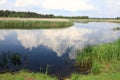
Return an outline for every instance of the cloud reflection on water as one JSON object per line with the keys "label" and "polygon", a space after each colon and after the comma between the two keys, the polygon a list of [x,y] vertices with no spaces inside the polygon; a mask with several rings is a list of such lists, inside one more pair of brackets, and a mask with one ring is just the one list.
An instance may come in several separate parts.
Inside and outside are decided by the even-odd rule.
{"label": "cloud reflection on water", "polygon": [[82,49],[85,45],[89,45],[101,43],[110,42],[115,40],[119,38],[120,37],[119,32],[114,32],[111,30],[107,30],[103,31],[99,30],[95,30],[84,28],[76,29],[78,28],[72,27],[71,28],[60,30],[38,30],[34,31],[30,30],[23,30],[25,31],[18,30],[16,31],[18,39],[21,43],[23,47],[28,48],[29,48],[31,51],[33,47],[35,48],[41,45],[45,46],[57,53],[57,56],[61,57],[64,53],[66,53],[67,50],[69,52],[69,56],[71,59],[75,58],[76,55],[75,52],[76,49]]}
{"label": "cloud reflection on water", "polygon": [[3,30],[0,30],[0,40],[5,40],[5,37],[10,33]]}
{"label": "cloud reflection on water", "polygon": [[56,52],[59,57],[63,55],[66,51],[67,49],[71,48],[71,50],[78,49],[76,48],[81,48],[83,46],[84,42],[85,42],[89,39],[87,39],[87,35],[92,33],[92,30],[86,29],[76,29],[75,27],[71,27],[71,28],[60,30],[35,30],[37,31],[27,30],[22,31],[20,30],[16,30],[17,35],[18,39],[25,48],[29,48],[31,51],[33,47],[35,48],[39,46],[40,45],[42,45],[48,47],[48,48],[54,50],[52,51]]}
{"label": "cloud reflection on water", "polygon": [[113,31],[109,29],[100,29],[85,28],[83,27],[81,28],[74,26],[69,28],[63,29],[49,29],[43,30],[45,29],[39,30],[7,30],[9,31],[5,30],[1,30],[0,33],[0,40],[5,40],[5,37],[11,33],[14,32],[17,36],[17,40],[20,41],[21,45],[26,49],[28,49],[33,50],[31,49],[36,48],[42,45],[43,46],[45,46],[50,49],[56,53],[58,57],[60,57],[65,53],[69,53],[69,58],[71,59],[75,58],[76,54],[76,49],[81,49],[85,46],[88,45],[92,45],[100,43],[110,42],[115,40],[119,38],[120,38],[120,31]]}

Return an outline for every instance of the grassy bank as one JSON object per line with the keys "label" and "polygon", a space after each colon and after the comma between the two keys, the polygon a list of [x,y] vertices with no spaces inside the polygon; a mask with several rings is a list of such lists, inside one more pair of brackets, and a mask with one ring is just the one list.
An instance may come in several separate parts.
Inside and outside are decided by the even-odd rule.
{"label": "grassy bank", "polygon": [[71,79],[69,80],[102,80],[100,79],[105,80],[119,80],[120,78],[120,39],[112,43],[103,44],[94,46],[88,46],[84,49],[82,50],[84,51],[78,51],[78,57],[77,55],[75,66],[79,68],[77,69],[82,72],[83,70],[83,72],[87,71],[85,72],[90,71],[87,73],[89,73],[88,75],[72,74]]}
{"label": "grassy bank", "polygon": [[12,73],[8,73],[0,74],[0,80],[57,80],[57,78],[54,78],[49,76],[45,74],[39,73],[35,73],[23,71],[19,71],[21,72]]}
{"label": "grassy bank", "polygon": [[68,27],[73,25],[73,23],[69,21],[63,21],[65,20],[61,21],[63,20],[59,21],[58,19],[58,21],[52,20],[54,21],[50,20],[52,21],[48,20],[39,20],[27,19],[29,20],[25,19],[26,20],[22,19],[19,19],[21,20],[17,19],[11,20],[12,19],[9,20],[5,19],[7,20],[2,19],[1,21],[0,19],[0,29],[41,29],[56,28],[63,28]]}
{"label": "grassy bank", "polygon": [[120,20],[110,19],[70,19],[70,21],[77,22],[85,23],[92,22],[111,22],[116,23],[120,23]]}
{"label": "grassy bank", "polygon": [[[71,75],[70,80],[120,80],[120,61],[116,61],[118,62],[112,62],[104,64],[102,63],[95,66],[100,66],[99,67],[101,72],[98,74],[91,73],[87,75],[85,75],[74,73]],[[96,70],[98,70],[97,67],[96,68]]]}
{"label": "grassy bank", "polygon": [[78,51],[78,55],[76,61],[76,63],[79,63],[80,61],[84,61],[84,62],[90,59],[90,61],[91,59],[93,63],[96,62],[105,63],[109,62],[108,63],[113,61],[117,61],[120,60],[120,39],[112,43],[103,44],[94,46],[88,46],[84,49],[82,50],[84,51]]}
{"label": "grassy bank", "polygon": [[[119,68],[120,64],[120,61],[116,62],[107,64],[102,64],[98,66],[101,66],[101,70],[102,72],[98,74],[94,74],[92,73],[85,75],[74,73],[68,78],[62,79],[65,80],[120,80],[120,66]],[[0,76],[0,80],[59,80],[58,78],[49,76],[49,75],[41,73],[36,73],[24,71],[19,71],[21,72],[11,73],[4,73],[2,74],[1,72]]]}
{"label": "grassy bank", "polygon": [[98,75],[91,75],[93,74],[88,75],[84,75],[76,74],[72,74],[71,78],[69,79],[72,80],[120,80],[120,72],[117,72],[113,73],[102,73]]}

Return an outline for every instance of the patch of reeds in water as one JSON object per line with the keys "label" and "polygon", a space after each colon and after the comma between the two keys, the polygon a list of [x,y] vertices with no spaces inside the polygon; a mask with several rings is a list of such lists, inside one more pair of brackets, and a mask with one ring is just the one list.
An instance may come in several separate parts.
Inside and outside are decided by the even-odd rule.
{"label": "patch of reeds in water", "polygon": [[[78,51],[78,56],[77,56],[75,65],[81,69],[83,68],[81,66],[85,65],[83,66],[86,67],[86,71],[91,69],[93,68],[97,69],[95,67],[95,65],[97,63],[107,63],[114,62],[120,60],[120,39],[112,43],[103,44],[95,46],[87,46],[87,47],[82,50],[84,51]],[[98,67],[100,66],[96,66],[97,67]],[[88,66],[85,66],[86,65]]]}
{"label": "patch of reeds in water", "polygon": [[34,21],[30,20],[26,21],[28,20],[23,21],[25,20],[5,20],[7,21],[3,20],[0,20],[0,29],[42,29],[55,28],[63,28],[68,27],[73,25],[73,23],[69,21],[62,21],[64,22],[60,21],[35,21],[33,20]]}
{"label": "patch of reeds in water", "polygon": [[[23,56],[23,57],[19,54],[21,53],[11,53],[8,51],[9,52],[4,52],[0,53],[0,72],[7,72],[12,70],[13,71],[17,71],[23,64],[22,60],[26,61],[24,63],[28,61],[29,60],[23,59],[27,56]],[[14,69],[11,68],[15,67],[14,68]]]}

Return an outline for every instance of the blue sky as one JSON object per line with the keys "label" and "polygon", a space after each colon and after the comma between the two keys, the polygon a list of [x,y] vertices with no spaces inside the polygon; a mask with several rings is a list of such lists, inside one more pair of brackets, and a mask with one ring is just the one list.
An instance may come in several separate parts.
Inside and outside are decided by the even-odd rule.
{"label": "blue sky", "polygon": [[120,0],[0,0],[0,10],[7,10],[24,11],[30,11],[39,13],[44,14],[52,14],[56,15],[71,16],[82,16],[99,17],[115,17],[120,16]]}

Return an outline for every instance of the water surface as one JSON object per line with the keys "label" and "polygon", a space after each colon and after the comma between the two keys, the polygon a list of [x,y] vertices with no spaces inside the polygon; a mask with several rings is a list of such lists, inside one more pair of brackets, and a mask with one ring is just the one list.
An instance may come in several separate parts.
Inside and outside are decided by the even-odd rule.
{"label": "water surface", "polygon": [[5,29],[0,30],[0,51],[2,54],[2,51],[19,52],[22,56],[27,55],[29,56],[29,60],[28,64],[25,65],[24,68],[34,71],[38,71],[42,70],[45,71],[46,65],[49,65],[49,73],[56,74],[56,73],[59,74],[59,72],[65,74],[74,70],[75,69],[71,62],[71,60],[74,60],[76,56],[76,50],[78,49],[82,50],[85,46],[89,45],[93,45],[105,43],[112,42],[120,38],[120,31],[113,31],[113,28],[116,27],[120,26],[120,24],[105,22],[91,22],[89,23],[74,23],[74,25],[68,28],[60,29],[42,29],[24,30],[18,30],[20,29],[14,30],[16,29],[4,30]]}

